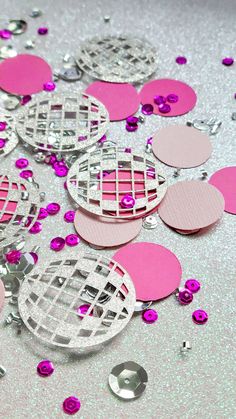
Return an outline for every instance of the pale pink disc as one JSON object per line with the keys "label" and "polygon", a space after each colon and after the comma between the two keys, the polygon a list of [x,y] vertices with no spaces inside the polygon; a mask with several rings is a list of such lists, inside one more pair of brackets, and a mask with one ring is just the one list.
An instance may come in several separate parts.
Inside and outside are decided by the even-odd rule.
{"label": "pale pink disc", "polygon": [[117,121],[126,119],[129,116],[134,114],[138,110],[140,102],[138,93],[134,86],[130,84],[126,83],[111,83],[99,81],[96,81],[90,84],[85,92],[93,96],[103,103],[109,112],[109,116],[111,121]]}
{"label": "pale pink disc", "polygon": [[225,201],[225,211],[232,214],[236,214],[236,166],[231,166],[233,167],[226,167],[219,170],[212,175],[209,181],[209,183],[213,185],[223,194]]}
{"label": "pale pink disc", "polygon": [[172,125],[174,126],[169,126],[157,131],[153,138],[152,149],[157,158],[164,163],[170,166],[180,168],[190,168],[198,166],[202,164],[208,160],[212,152],[212,146],[209,137],[205,134],[194,128],[183,125]]}
{"label": "pale pink disc", "polygon": [[76,212],[74,224],[76,230],[80,237],[81,237],[88,242],[94,245],[104,247],[109,247],[118,246],[126,243],[130,241],[136,237],[139,233],[142,227],[142,218],[128,221],[119,219],[115,220],[111,218],[99,217],[89,213],[81,209]]}
{"label": "pale pink disc", "polygon": [[52,72],[51,68],[47,62],[43,59],[37,56],[28,54],[20,54],[15,57],[6,59],[0,63],[0,87],[7,92],[17,95],[30,95],[42,91],[44,83],[52,80]]}
{"label": "pale pink disc", "polygon": [[5,289],[2,281],[0,279],[0,312],[2,311],[4,304],[5,293]]}
{"label": "pale pink disc", "polygon": [[224,209],[224,199],[222,194],[213,186],[201,181],[193,180],[191,181],[186,181],[178,182],[168,187],[167,192],[165,196],[158,207],[158,211],[161,218],[166,224],[178,230],[185,230],[192,231],[209,226],[217,221],[222,216]]}
{"label": "pale pink disc", "polygon": [[116,252],[112,259],[116,260],[118,262],[126,269],[134,283],[136,291],[136,299],[143,301],[154,301],[168,296],[179,286],[181,279],[182,269],[179,261],[173,252],[162,246],[157,244],[145,242],[127,244]]}
{"label": "pale pink disc", "polygon": [[[185,83],[181,81],[172,79],[157,79],[146,83],[143,87],[140,92],[140,99],[142,104],[152,104],[154,107],[154,113],[165,117],[176,116],[185,114],[194,108],[197,98],[195,91],[191,87]],[[160,112],[158,109],[158,105],[154,104],[154,97],[159,95],[165,97],[170,94],[174,94],[178,96],[178,102],[174,103],[169,103],[171,110],[170,112],[165,114]]]}

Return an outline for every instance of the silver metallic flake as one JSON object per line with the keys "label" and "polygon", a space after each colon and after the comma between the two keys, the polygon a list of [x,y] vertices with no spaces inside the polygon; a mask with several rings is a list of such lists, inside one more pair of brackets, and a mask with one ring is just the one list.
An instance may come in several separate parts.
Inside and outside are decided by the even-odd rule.
{"label": "silver metallic flake", "polygon": [[13,115],[7,114],[0,112],[0,121],[5,123],[6,121],[7,125],[5,130],[0,132],[0,137],[6,141],[4,147],[0,149],[0,160],[3,156],[4,157],[10,153],[17,145],[18,143],[18,139],[17,135],[15,131],[15,119]]}
{"label": "silver metallic flake", "polygon": [[0,58],[3,59],[15,57],[17,55],[17,51],[10,45],[5,45],[0,48]]}
{"label": "silver metallic flake", "polygon": [[133,399],[141,396],[145,389],[148,381],[148,376],[146,370],[138,364],[132,361],[128,361],[114,367],[111,372],[109,376],[109,385],[113,393],[114,393],[119,397],[123,399]]}

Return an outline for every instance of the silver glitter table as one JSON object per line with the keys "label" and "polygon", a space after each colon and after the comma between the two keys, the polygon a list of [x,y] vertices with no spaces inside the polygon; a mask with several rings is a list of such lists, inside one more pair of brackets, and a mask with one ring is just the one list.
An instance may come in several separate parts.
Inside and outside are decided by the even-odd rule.
{"label": "silver glitter table", "polygon": [[[52,419],[66,417],[61,408],[63,400],[72,394],[80,398],[81,409],[77,416],[86,419],[171,419],[196,418],[205,419],[232,418],[236,416],[234,387],[233,347],[235,336],[235,306],[233,298],[235,286],[235,248],[236,216],[225,213],[223,219],[209,231],[195,236],[180,236],[169,229],[158,219],[158,227],[153,230],[143,229],[136,241],[150,241],[166,246],[178,255],[183,267],[183,286],[185,278],[196,277],[201,282],[202,288],[191,305],[182,308],[172,296],[153,305],[159,315],[159,321],[152,325],[144,324],[138,314],[134,316],[127,328],[99,353],[79,357],[61,350],[49,351],[24,329],[20,336],[12,326],[4,326],[4,319],[12,308],[7,306],[1,316],[0,333],[0,363],[8,371],[0,381],[0,417],[5,419],[46,418]],[[156,116],[147,117],[136,133],[126,133],[125,122],[111,123],[108,138],[139,151],[144,150],[146,140],[155,130],[173,123],[184,123],[198,117],[214,117],[220,119],[223,123],[219,133],[212,137],[213,151],[211,159],[201,168],[182,171],[178,179],[199,178],[203,168],[210,174],[222,167],[236,164],[236,147],[235,142],[236,122],[231,120],[231,114],[236,108],[234,96],[236,73],[236,66],[224,67],[221,63],[222,57],[235,55],[235,22],[236,4],[234,0],[221,1],[217,0],[194,1],[190,0],[157,0],[141,1],[81,0],[33,1],[1,0],[1,28],[5,27],[8,19],[26,19],[28,24],[28,31],[8,42],[20,53],[28,52],[24,47],[27,40],[36,39],[36,48],[29,51],[44,57],[56,69],[60,69],[64,53],[76,54],[78,44],[88,37],[122,33],[146,38],[158,49],[159,67],[156,73],[157,78],[169,77],[185,81],[196,90],[198,97],[197,105],[191,113],[182,117],[169,119]],[[37,164],[21,145],[1,163],[1,168],[8,168],[15,172],[14,161],[21,156],[29,157],[38,184],[47,185],[47,202],[60,202],[62,206],[60,214],[43,220],[43,230],[39,236],[29,236],[25,249],[30,249],[40,240],[40,258],[42,265],[50,256],[49,243],[52,237],[66,235],[73,231],[73,225],[63,222],[63,213],[72,207],[63,188],[64,179],[57,178],[49,167]],[[146,391],[139,399],[128,402],[120,400],[111,394],[108,387],[108,376],[113,367],[128,360],[135,361],[146,369],[149,379]],[[45,379],[38,376],[36,370],[37,363],[46,357],[55,363],[55,373],[50,377]],[[57,85],[57,92],[79,91],[87,86],[86,78],[73,84],[60,81]],[[198,308],[205,309],[209,315],[209,322],[202,327],[192,323],[191,312]],[[192,349],[184,358],[179,352],[183,341],[190,341]],[[34,19],[29,17],[32,7],[39,7],[43,12],[42,16]],[[186,55],[189,64],[180,66],[174,62],[177,55]],[[48,36],[37,36],[37,27],[46,25],[49,29]],[[63,255],[77,254],[78,248],[63,250]],[[113,256],[114,250],[100,251],[103,255]],[[174,169],[164,168],[171,177]],[[110,16],[110,22],[103,22],[106,15]],[[80,243],[80,248],[89,248],[84,243]]]}

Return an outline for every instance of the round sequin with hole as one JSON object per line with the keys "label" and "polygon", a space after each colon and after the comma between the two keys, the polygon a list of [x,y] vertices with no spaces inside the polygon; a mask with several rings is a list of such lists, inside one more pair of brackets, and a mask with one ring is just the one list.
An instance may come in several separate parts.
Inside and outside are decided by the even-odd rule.
{"label": "round sequin with hole", "polygon": [[192,318],[195,324],[201,325],[205,324],[208,320],[208,314],[204,310],[198,309],[192,313]]}

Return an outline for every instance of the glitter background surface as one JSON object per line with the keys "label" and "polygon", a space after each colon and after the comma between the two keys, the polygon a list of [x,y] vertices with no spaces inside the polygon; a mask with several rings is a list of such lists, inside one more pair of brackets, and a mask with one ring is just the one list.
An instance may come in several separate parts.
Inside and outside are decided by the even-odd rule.
{"label": "glitter background surface", "polygon": [[[157,229],[149,231],[143,229],[137,240],[154,242],[166,246],[178,255],[183,267],[183,285],[185,278],[196,277],[201,281],[202,288],[190,306],[183,307],[178,304],[174,296],[153,305],[159,314],[159,321],[152,325],[144,324],[139,315],[133,318],[127,328],[99,353],[81,357],[58,350],[48,350],[24,329],[21,335],[17,335],[14,326],[3,327],[3,320],[11,308],[5,307],[0,326],[0,362],[7,370],[7,375],[0,382],[0,418],[58,418],[65,417],[61,410],[61,404],[66,397],[73,394],[81,399],[81,409],[78,416],[84,419],[189,418],[236,418],[234,385],[233,346],[235,338],[234,310],[235,270],[235,244],[236,216],[225,213],[221,221],[208,232],[188,237],[178,235],[169,229],[159,220]],[[234,97],[236,66],[228,68],[221,65],[221,58],[235,54],[235,1],[152,0],[146,1],[97,1],[59,0],[55,1],[1,0],[1,28],[5,26],[9,18],[25,18],[29,25],[27,32],[11,41],[3,41],[14,45],[19,53],[28,52],[23,48],[26,40],[36,38],[36,49],[29,51],[47,59],[54,69],[59,69],[65,52],[75,54],[80,41],[95,35],[125,33],[148,38],[158,49],[159,66],[156,78],[168,77],[182,80],[190,84],[197,92],[198,101],[194,110],[186,116],[171,119],[155,116],[147,117],[136,133],[126,133],[125,122],[111,123],[108,138],[140,151],[144,149],[145,140],[158,129],[172,123],[185,123],[195,117],[215,117],[224,122],[218,136],[212,137],[213,151],[212,157],[203,167],[210,175],[219,168],[236,163],[235,122],[231,120],[231,113],[236,110]],[[37,180],[47,193],[47,202],[59,201],[63,208],[58,215],[43,220],[43,232],[38,236],[28,236],[27,249],[40,242],[40,259],[42,264],[55,254],[48,250],[50,239],[58,235],[63,237],[73,231],[73,226],[62,221],[64,212],[72,207],[63,188],[64,179],[56,178],[50,168],[36,164],[29,154],[30,161]],[[113,366],[127,360],[134,360],[145,368],[149,376],[148,386],[141,398],[130,402],[120,401],[110,393],[107,384],[108,375]],[[42,358],[50,358],[55,364],[55,373],[47,380],[37,376],[36,365]],[[21,146],[1,163],[1,167],[15,172],[14,163],[17,157],[29,155]],[[192,322],[191,313],[198,308],[205,309],[209,315],[209,322],[204,326],[197,326]],[[58,82],[58,92],[71,91],[75,92],[88,84],[84,81],[73,84]],[[184,360],[180,357],[179,348],[183,340],[190,340],[193,349]],[[200,177],[201,168],[183,171],[179,180]],[[34,19],[27,17],[32,7],[40,7],[44,13],[42,17]],[[188,65],[178,66],[175,62],[175,57],[182,54],[188,58]],[[50,27],[48,36],[37,36],[37,28],[43,25]],[[63,250],[63,254],[76,254],[87,245],[81,243],[77,248]],[[103,15],[111,15],[110,23],[104,23]],[[115,250],[99,251],[111,257]],[[167,167],[166,171],[171,177],[174,170]]]}

